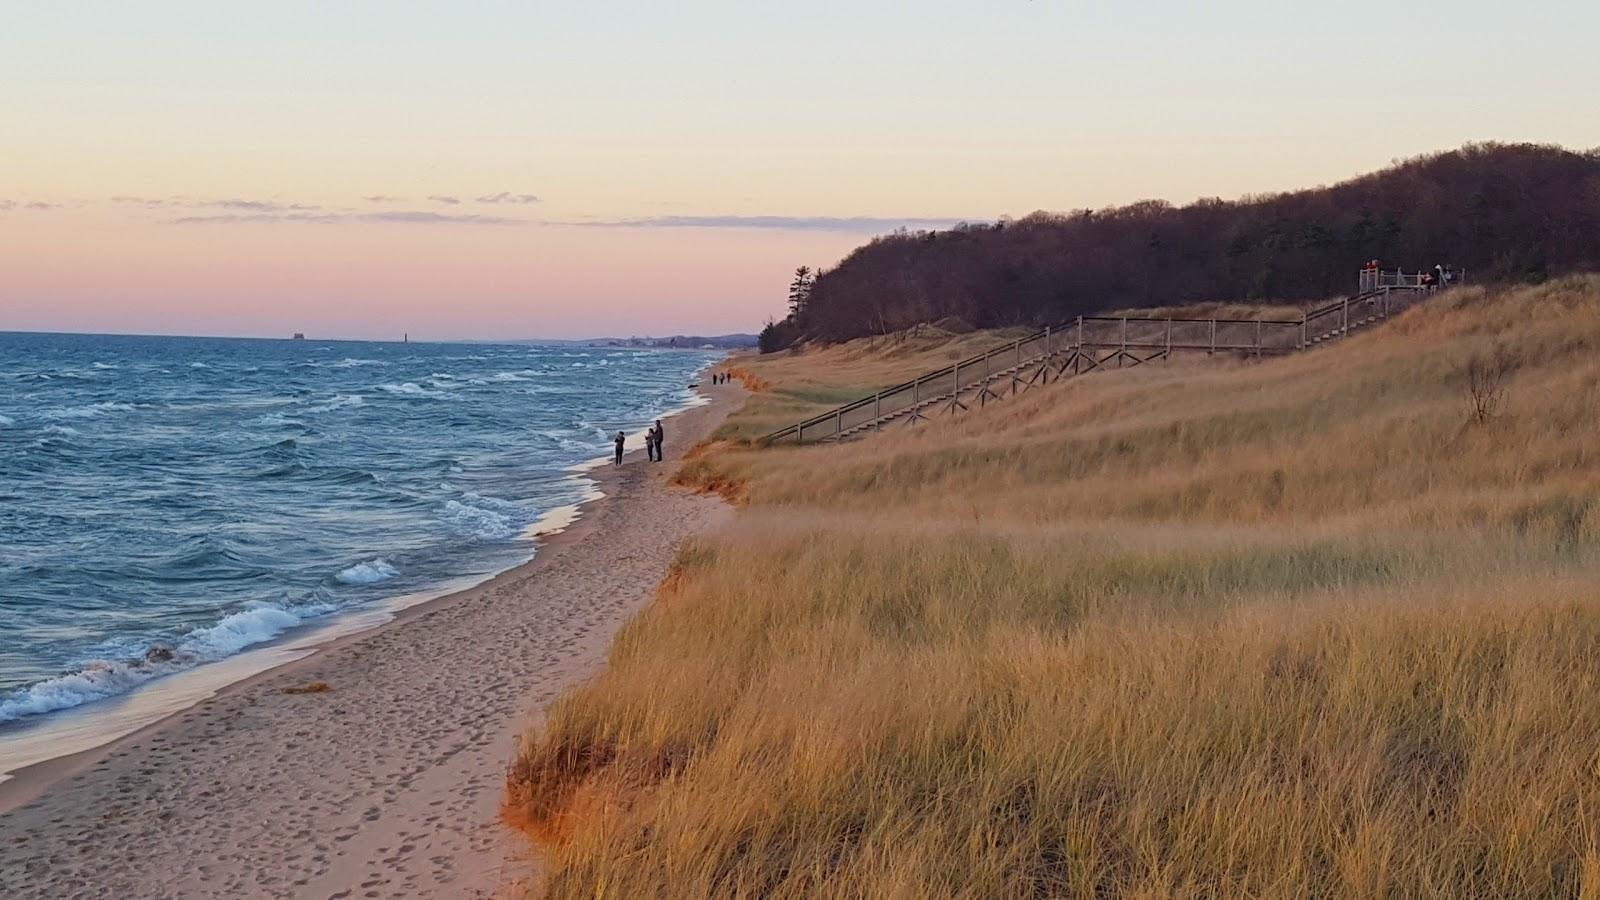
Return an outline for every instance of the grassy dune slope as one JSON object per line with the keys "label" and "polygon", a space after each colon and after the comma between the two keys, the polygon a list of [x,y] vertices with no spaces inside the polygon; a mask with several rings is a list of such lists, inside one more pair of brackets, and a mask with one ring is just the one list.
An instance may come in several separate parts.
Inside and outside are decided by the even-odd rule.
{"label": "grassy dune slope", "polygon": [[751,355],[737,359],[731,368],[744,378],[746,385],[756,389],[741,413],[730,418],[718,433],[719,438],[748,441],[892,385],[984,352],[999,343],[1031,333],[1031,329],[993,330],[954,335],[927,328],[917,331],[857,340],[823,350],[785,352],[767,357]]}
{"label": "grassy dune slope", "polygon": [[[1269,363],[1132,368],[1028,393],[966,418],[847,445],[767,451],[718,444],[682,474],[708,483],[743,482],[748,504],[736,526],[690,547],[657,605],[624,630],[603,677],[557,704],[544,731],[529,737],[513,783],[513,803],[551,839],[549,891],[557,897],[714,896],[965,897],[1030,896],[1600,896],[1600,356],[1600,279],[1566,279],[1533,290],[1457,292],[1345,344]],[[772,385],[860,385],[841,348],[746,366]],[[1513,363],[1499,416],[1470,424],[1460,369],[1474,355]]]}

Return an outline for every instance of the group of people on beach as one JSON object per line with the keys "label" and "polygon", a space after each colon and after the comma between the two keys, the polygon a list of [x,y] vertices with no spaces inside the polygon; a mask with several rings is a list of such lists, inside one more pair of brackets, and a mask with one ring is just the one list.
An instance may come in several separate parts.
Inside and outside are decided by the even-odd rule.
{"label": "group of people on beach", "polygon": [[718,385],[730,383],[731,374],[726,372],[720,373],[714,372],[712,375],[712,381],[713,385]]}
{"label": "group of people on beach", "polygon": [[[646,433],[646,442],[647,458],[652,461],[662,461],[662,451],[664,439],[664,428],[658,418]],[[620,466],[624,455],[625,433],[619,430],[614,439],[614,465]]]}

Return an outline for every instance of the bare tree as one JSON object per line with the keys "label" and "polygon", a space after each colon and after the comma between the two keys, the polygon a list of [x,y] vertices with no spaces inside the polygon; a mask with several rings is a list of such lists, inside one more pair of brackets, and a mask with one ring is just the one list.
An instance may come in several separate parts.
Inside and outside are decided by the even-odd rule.
{"label": "bare tree", "polygon": [[1489,354],[1474,353],[1459,369],[1458,380],[1466,397],[1470,423],[1481,425],[1496,417],[1505,399],[1506,384],[1515,368],[1514,360],[1504,347],[1499,347]]}

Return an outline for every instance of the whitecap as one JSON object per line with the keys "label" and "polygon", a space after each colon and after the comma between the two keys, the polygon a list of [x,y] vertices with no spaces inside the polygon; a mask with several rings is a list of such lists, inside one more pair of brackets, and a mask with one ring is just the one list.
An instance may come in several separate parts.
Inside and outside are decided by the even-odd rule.
{"label": "whitecap", "polygon": [[405,382],[398,384],[385,384],[379,386],[380,390],[396,395],[403,396],[435,398],[448,396],[442,392],[426,389],[414,382]]}
{"label": "whitecap", "polygon": [[377,583],[399,575],[399,570],[383,558],[376,558],[343,569],[333,577],[341,583],[355,585],[364,585]]}
{"label": "whitecap", "polygon": [[332,604],[321,603],[298,607],[289,607],[268,603],[257,603],[241,611],[230,614],[215,624],[190,631],[179,644],[177,649],[179,656],[188,655],[199,661],[212,661],[237,652],[246,647],[266,641],[309,618],[329,613],[335,608]]}
{"label": "whitecap", "polygon": [[364,366],[388,366],[389,362],[378,360],[355,358],[345,358],[337,362],[330,365],[334,368],[352,368]]}
{"label": "whitecap", "polygon": [[24,717],[72,707],[125,692],[173,668],[147,665],[143,661],[122,663],[94,659],[75,672],[54,678],[17,690],[0,702],[0,724]]}
{"label": "whitecap", "polygon": [[461,501],[447,500],[444,509],[446,520],[457,529],[484,540],[504,540],[517,536],[526,522],[526,513],[513,503],[469,493]]}
{"label": "whitecap", "polygon": [[92,368],[99,370],[114,370],[120,368],[116,365],[103,363],[98,361],[92,363]]}
{"label": "whitecap", "polygon": [[65,436],[76,436],[80,434],[76,429],[66,426],[55,425],[53,424],[47,426],[43,429],[44,433]]}
{"label": "whitecap", "polygon": [[145,657],[117,661],[102,659],[89,660],[76,671],[18,689],[0,701],[0,723],[72,707],[121,694],[155,678],[231,655],[246,647],[271,639],[308,619],[334,610],[332,604],[313,604],[297,607],[260,603],[227,616],[212,625],[189,631],[175,647],[153,647]]}
{"label": "whitecap", "polygon": [[342,395],[335,396],[325,403],[309,407],[304,412],[317,414],[330,412],[349,407],[361,406],[365,404],[364,398],[358,395]]}
{"label": "whitecap", "polygon": [[0,427],[7,427],[15,425],[15,420],[10,417],[4,415],[0,415]]}
{"label": "whitecap", "polygon": [[108,401],[85,406],[64,408],[45,411],[42,415],[46,418],[53,419],[72,419],[95,418],[110,412],[121,412],[132,411],[137,408],[134,404],[123,402]]}

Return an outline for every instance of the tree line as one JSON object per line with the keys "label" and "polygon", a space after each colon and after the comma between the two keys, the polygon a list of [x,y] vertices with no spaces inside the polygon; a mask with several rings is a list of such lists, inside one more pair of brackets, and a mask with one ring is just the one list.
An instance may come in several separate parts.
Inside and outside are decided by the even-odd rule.
{"label": "tree line", "polygon": [[1576,152],[1549,145],[1489,143],[1418,157],[1334,186],[1227,201],[1211,197],[1179,208],[1158,199],[1105,210],[1045,213],[942,231],[901,231],[871,240],[829,271],[798,270],[791,286],[789,315],[764,329],[760,346],[767,352],[807,340],[831,342],[892,331],[954,315],[977,327],[1048,324],[1114,308],[1180,305],[1208,301],[1311,301],[1352,292],[1360,265],[1371,259],[1412,270],[1447,263],[1475,280],[1534,281],[1567,271],[1600,269],[1600,151]]}

